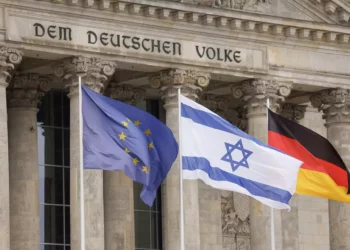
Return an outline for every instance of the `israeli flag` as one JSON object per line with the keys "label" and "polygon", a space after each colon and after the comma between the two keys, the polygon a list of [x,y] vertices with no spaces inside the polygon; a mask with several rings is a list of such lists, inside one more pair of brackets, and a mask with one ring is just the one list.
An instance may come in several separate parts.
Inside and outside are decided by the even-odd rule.
{"label": "israeli flag", "polygon": [[208,109],[181,95],[180,97],[182,161],[183,179],[202,179],[206,184],[218,189],[228,190],[248,195],[273,208],[282,209],[290,209],[288,203],[295,191],[296,187],[298,172],[302,162],[263,143],[242,131]]}

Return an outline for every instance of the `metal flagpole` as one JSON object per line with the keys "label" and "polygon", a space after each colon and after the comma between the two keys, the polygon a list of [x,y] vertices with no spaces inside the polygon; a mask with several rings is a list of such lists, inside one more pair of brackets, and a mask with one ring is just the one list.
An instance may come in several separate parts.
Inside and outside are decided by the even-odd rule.
{"label": "metal flagpole", "polygon": [[[270,211],[270,221],[271,225],[270,223],[271,237],[271,250],[275,250],[275,233],[274,216],[274,210],[271,206]],[[270,107],[270,102],[268,97],[267,102],[267,113],[268,115],[268,110]],[[268,116],[267,114],[267,118],[268,120]]]}
{"label": "metal flagpole", "polygon": [[84,197],[84,186],[83,159],[83,127],[82,106],[82,89],[81,76],[79,76],[79,91],[78,89],[79,97],[78,95],[79,101],[79,150],[80,164],[79,168],[80,174],[80,217],[81,230],[80,228],[81,234],[81,250],[85,250],[85,218]]}
{"label": "metal flagpole", "polygon": [[178,91],[178,114],[179,132],[179,136],[178,140],[179,146],[179,161],[180,181],[180,248],[181,250],[185,250],[184,237],[184,216],[183,197],[183,183],[182,164],[182,144],[181,139],[182,133],[181,114],[181,104],[180,97],[181,93],[181,89],[179,86]]}

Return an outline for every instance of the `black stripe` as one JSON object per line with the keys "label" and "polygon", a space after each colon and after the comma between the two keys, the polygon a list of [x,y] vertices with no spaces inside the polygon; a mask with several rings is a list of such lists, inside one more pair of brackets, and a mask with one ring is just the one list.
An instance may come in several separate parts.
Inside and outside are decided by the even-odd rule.
{"label": "black stripe", "polygon": [[347,169],[345,164],[336,150],[329,141],[320,135],[313,131],[299,124],[277,114],[269,110],[268,115],[268,130],[272,131],[298,141],[300,144],[314,156],[318,158],[331,163],[345,170],[349,173]]}

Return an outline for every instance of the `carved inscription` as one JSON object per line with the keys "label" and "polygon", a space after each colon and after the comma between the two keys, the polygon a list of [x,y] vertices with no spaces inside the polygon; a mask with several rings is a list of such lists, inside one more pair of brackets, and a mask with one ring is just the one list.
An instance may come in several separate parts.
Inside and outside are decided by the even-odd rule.
{"label": "carved inscription", "polygon": [[[88,30],[83,38],[87,44],[94,45],[99,45],[105,47],[120,48],[128,50],[140,51],[140,50],[145,52],[163,54],[171,56],[183,56],[183,44],[179,42],[162,39],[155,39],[151,37],[143,37],[134,35],[113,33],[111,32],[97,32],[92,30]],[[193,55],[199,59],[228,63],[239,64],[242,62],[242,51],[237,49],[224,48],[211,46],[202,46],[194,43],[193,51]],[[73,41],[74,31],[72,28],[55,25],[47,25],[37,22],[33,24],[35,37],[45,37],[54,40]]]}

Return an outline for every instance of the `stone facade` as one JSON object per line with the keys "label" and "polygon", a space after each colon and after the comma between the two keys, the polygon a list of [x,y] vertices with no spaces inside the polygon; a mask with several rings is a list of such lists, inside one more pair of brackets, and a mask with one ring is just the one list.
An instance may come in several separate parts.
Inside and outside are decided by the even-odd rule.
{"label": "stone facade", "polygon": [[[141,100],[156,99],[163,103],[166,123],[178,140],[178,92],[198,102],[247,133],[267,143],[267,107],[329,139],[348,167],[349,163],[349,133],[350,39],[349,32],[350,9],[348,0],[310,1],[304,0],[207,0],[161,1],[123,0],[119,1],[95,0],[39,1],[35,0],[17,1],[0,0],[0,22],[0,249],[39,249],[40,241],[38,173],[36,114],[40,100],[50,88],[66,89],[70,104],[70,249],[77,250],[81,248],[80,183],[79,107],[78,88],[80,78],[84,85],[97,92],[132,105]],[[202,182],[185,180],[183,184],[184,224],[185,248],[191,250],[269,250],[272,246],[270,231],[271,223],[270,209],[259,202],[238,193],[213,189]],[[137,222],[135,217],[133,182],[122,173],[95,171],[84,171],[85,249],[134,250]],[[295,194],[290,202],[291,212],[274,210],[275,245],[277,250],[350,250],[350,223],[347,215],[350,211],[349,205],[320,198]],[[180,167],[177,159],[162,186],[162,250],[180,250],[181,227],[180,214]]]}

